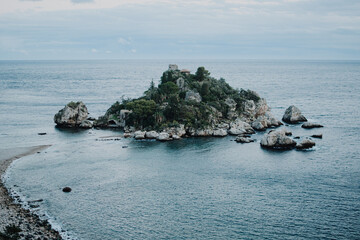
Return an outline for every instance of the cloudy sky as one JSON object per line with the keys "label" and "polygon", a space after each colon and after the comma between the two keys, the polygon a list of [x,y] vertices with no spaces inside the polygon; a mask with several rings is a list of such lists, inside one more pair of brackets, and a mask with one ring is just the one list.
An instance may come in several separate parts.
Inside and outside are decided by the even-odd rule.
{"label": "cloudy sky", "polygon": [[360,59],[360,0],[9,0],[0,0],[0,59],[205,59]]}

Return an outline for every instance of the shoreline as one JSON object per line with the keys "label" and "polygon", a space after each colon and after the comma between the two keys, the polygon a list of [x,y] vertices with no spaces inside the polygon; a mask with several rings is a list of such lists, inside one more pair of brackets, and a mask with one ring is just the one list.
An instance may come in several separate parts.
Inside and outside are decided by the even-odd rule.
{"label": "shoreline", "polygon": [[31,155],[44,150],[52,145],[39,145],[41,146],[25,147],[21,147],[9,149],[1,149],[0,152],[0,240],[2,233],[5,233],[5,229],[7,226],[14,225],[20,228],[22,232],[19,232],[20,239],[62,239],[60,235],[56,230],[52,229],[51,225],[46,220],[42,220],[35,214],[26,209],[22,208],[20,204],[16,204],[10,195],[8,190],[3,183],[3,177],[7,169],[11,164],[15,160],[25,156]]}

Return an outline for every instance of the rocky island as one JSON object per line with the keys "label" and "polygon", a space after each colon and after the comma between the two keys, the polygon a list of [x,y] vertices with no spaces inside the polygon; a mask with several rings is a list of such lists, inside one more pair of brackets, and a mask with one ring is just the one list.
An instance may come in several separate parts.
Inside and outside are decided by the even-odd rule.
{"label": "rocky island", "polygon": [[[268,128],[283,125],[283,123],[274,117],[265,99],[260,97],[257,93],[251,90],[235,89],[228,84],[223,78],[217,79],[211,76],[209,71],[200,66],[193,75],[187,70],[180,70],[176,64],[170,64],[168,70],[163,73],[158,85],[151,81],[150,86],[141,97],[134,99],[123,99],[114,103],[104,114],[97,119],[88,118],[87,107],[81,102],[70,102],[53,117],[55,122],[59,127],[82,128],[118,128],[124,130],[124,137],[133,137],[137,139],[155,139],[161,141],[177,140],[186,137],[204,137],[208,136],[219,137],[230,135],[237,136],[236,141],[242,143],[249,143],[255,141],[249,137],[257,131],[264,131]],[[291,149],[295,148],[302,149],[315,144],[304,143],[300,145],[290,138],[286,130],[271,131],[264,136],[260,144],[263,148],[282,149]],[[307,121],[296,106],[290,106],[285,112],[282,120],[287,123],[294,124]]]}

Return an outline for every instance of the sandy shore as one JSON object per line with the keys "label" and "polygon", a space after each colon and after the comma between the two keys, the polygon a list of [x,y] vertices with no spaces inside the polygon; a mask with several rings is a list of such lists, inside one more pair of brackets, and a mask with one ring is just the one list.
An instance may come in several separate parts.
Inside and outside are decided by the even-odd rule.
{"label": "sandy shore", "polygon": [[[4,236],[5,228],[10,225],[14,225],[20,228],[21,232],[18,233],[21,239],[61,239],[59,233],[51,228],[47,221],[43,221],[39,219],[36,215],[31,213],[27,210],[23,209],[20,205],[14,203],[12,198],[9,196],[8,192],[0,178],[0,239],[9,239]],[[49,145],[40,145],[42,146],[29,147],[25,147],[9,149],[0,150],[0,176],[1,178],[6,170],[14,160],[19,158],[39,152],[51,146]]]}

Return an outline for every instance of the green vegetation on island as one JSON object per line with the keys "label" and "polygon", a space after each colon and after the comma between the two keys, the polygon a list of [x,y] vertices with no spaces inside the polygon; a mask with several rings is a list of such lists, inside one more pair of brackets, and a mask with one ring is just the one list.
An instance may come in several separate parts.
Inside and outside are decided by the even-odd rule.
{"label": "green vegetation on island", "polygon": [[188,128],[203,129],[217,124],[224,121],[233,121],[243,113],[247,101],[252,100],[256,104],[260,99],[259,95],[251,90],[237,89],[232,88],[223,78],[216,79],[211,76],[209,71],[203,67],[199,67],[194,75],[187,71],[179,70],[176,65],[170,65],[169,69],[163,73],[157,87],[153,81],[142,97],[135,99],[124,99],[113,104],[107,111],[105,115],[97,120],[95,125],[105,127],[109,125],[113,125],[121,127],[132,126],[137,129],[154,130],[160,130],[169,127],[175,127],[181,124]]}

